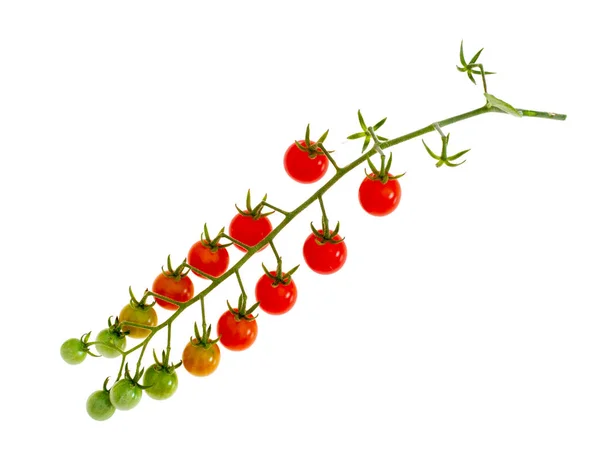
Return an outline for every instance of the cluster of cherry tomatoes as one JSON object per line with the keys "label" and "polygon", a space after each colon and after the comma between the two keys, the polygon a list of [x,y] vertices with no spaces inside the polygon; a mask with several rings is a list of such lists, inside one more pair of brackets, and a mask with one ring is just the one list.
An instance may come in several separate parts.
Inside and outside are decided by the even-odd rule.
{"label": "cluster of cherry tomatoes", "polygon": [[[297,288],[291,276],[297,267],[287,272],[282,271],[280,257],[276,271],[270,271],[263,266],[265,272],[255,285],[256,304],[247,310],[245,293],[241,296],[236,309],[230,306],[219,318],[216,328],[218,339],[210,340],[210,328],[203,322],[202,334],[195,325],[195,335],[185,347],[179,364],[169,364],[169,354],[164,352],[160,361],[154,353],[155,363],[145,371],[138,368],[132,375],[126,365],[124,376],[108,390],[106,380],[103,389],[95,392],[88,398],[87,410],[92,419],[103,420],[110,418],[116,409],[128,410],[138,405],[144,390],[151,398],[162,400],[171,397],[177,389],[178,381],[175,370],[181,365],[193,376],[207,376],[215,371],[220,361],[220,345],[231,351],[242,351],[249,348],[256,340],[258,328],[253,312],[259,307],[268,314],[279,315],[290,311],[297,299]],[[184,304],[194,298],[194,284],[189,274],[204,278],[217,279],[228,270],[230,260],[228,248],[232,243],[244,253],[265,239],[274,229],[267,213],[262,213],[263,203],[252,209],[249,193],[246,210],[239,209],[229,224],[228,235],[222,229],[215,239],[211,239],[205,226],[201,239],[192,245],[184,262],[174,269],[169,258],[168,268],[156,277],[152,286],[152,293]],[[126,347],[126,336],[136,339],[146,338],[159,321],[153,304],[146,304],[147,295],[139,302],[132,295],[130,303],[123,308],[116,319],[109,318],[108,327],[98,333],[94,342],[89,342],[90,332],[79,339],[68,339],[61,348],[61,356],[69,364],[80,364],[89,353],[95,356],[91,349],[92,345],[99,354],[108,358],[121,357]],[[345,264],[348,248],[339,233],[339,225],[334,230],[314,229],[304,242],[303,255],[307,266],[318,274],[333,274]],[[321,179],[328,170],[329,162],[328,156],[317,142],[302,140],[291,145],[284,154],[284,168],[290,177],[300,183],[313,183]],[[378,216],[387,215],[397,208],[402,193],[397,178],[379,171],[368,161],[374,173],[367,174],[359,189],[359,201],[366,212]],[[167,310],[176,311],[180,306],[155,296],[155,304]],[[232,242],[225,244],[220,242],[224,236]]]}

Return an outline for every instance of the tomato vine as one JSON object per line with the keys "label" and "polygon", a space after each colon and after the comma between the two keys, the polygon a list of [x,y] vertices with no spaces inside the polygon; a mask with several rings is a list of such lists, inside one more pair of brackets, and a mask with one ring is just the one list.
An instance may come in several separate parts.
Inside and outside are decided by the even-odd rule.
{"label": "tomato vine", "polygon": [[[481,49],[467,63],[461,41],[458,71],[466,73],[471,82],[476,83],[474,75],[481,77],[485,100],[484,106],[433,123],[399,137],[388,139],[378,134],[386,118],[369,127],[359,109],[358,118],[361,131],[350,135],[347,139],[363,139],[362,154],[347,165],[340,167],[324,144],[328,130],[316,141],[310,140],[310,127],[306,126],[305,139],[293,141],[284,154],[284,168],[291,178],[301,183],[313,183],[324,177],[330,165],[334,171],[333,175],[306,200],[290,211],[268,203],[266,194],[257,205],[252,206],[248,191],[245,210],[238,208],[226,235],[223,228],[211,239],[206,223],[200,238],[189,250],[188,258],[174,269],[168,256],[167,265],[155,279],[152,290],[146,290],[138,301],[130,289],[130,301],[115,320],[109,319],[108,328],[98,333],[96,340],[89,343],[90,332],[77,339],[68,339],[61,347],[61,356],[68,364],[80,364],[88,355],[99,356],[91,352],[92,345],[103,356],[111,358],[121,357],[121,363],[114,385],[109,389],[107,379],[102,390],[94,392],[88,399],[87,407],[89,415],[96,420],[107,420],[116,410],[129,410],[139,403],[145,390],[151,398],[161,400],[171,397],[177,388],[176,369],[182,365],[191,375],[206,376],[215,372],[221,357],[220,343],[227,350],[243,351],[254,343],[258,330],[256,310],[264,300],[262,311],[277,315],[287,313],[297,301],[297,287],[291,278],[298,266],[284,272],[274,241],[281,231],[304,210],[318,201],[322,213],[321,228],[310,224],[311,232],[304,242],[304,258],[309,268],[320,274],[334,273],[342,268],[348,251],[344,239],[340,234],[340,223],[331,229],[323,197],[342,177],[363,164],[370,168],[359,190],[359,200],[366,212],[378,216],[388,215],[397,208],[401,193],[398,177],[391,174],[392,155],[386,156],[384,151],[404,142],[432,132],[440,134],[442,147],[438,156],[423,140],[426,153],[436,161],[435,166],[457,167],[465,162],[462,158],[470,149],[448,155],[449,137],[442,129],[455,123],[489,113],[509,114],[513,116],[565,120],[567,115],[516,108],[488,93],[488,86],[485,76],[490,75],[479,61]],[[205,298],[218,286],[232,275],[236,276],[241,292],[236,309],[228,304],[217,325],[218,338],[211,339],[212,326],[205,322]],[[178,363],[171,363],[171,327],[177,317],[197,302],[201,303],[202,333],[197,325]],[[247,305],[248,298],[239,270],[256,254],[268,246],[273,251],[277,264],[276,271],[263,266],[265,274],[256,284],[256,304]],[[168,331],[166,347],[160,360],[154,355],[155,363],[144,373],[142,361],[147,347],[156,334],[166,327]],[[202,292],[196,294],[188,272],[211,282]],[[227,248],[233,244],[243,253],[240,259],[231,267]],[[127,359],[135,351],[140,351],[133,376],[129,370]],[[172,314],[165,320],[158,324],[155,303]],[[277,213],[283,218],[274,227],[267,216]],[[137,338],[143,340],[126,350],[126,342]],[[381,159],[380,169],[370,159],[378,154]]]}

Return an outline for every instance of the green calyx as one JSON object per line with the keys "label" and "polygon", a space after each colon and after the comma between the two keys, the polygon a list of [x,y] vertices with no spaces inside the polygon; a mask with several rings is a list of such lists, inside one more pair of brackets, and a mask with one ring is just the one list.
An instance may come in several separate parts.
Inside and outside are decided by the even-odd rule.
{"label": "green calyx", "polygon": [[110,391],[108,388],[108,384],[110,377],[107,377],[104,382],[102,390],[107,393],[111,392]]}
{"label": "green calyx", "polygon": [[[359,121],[362,131],[351,135],[346,138],[352,140],[362,138],[364,138],[364,141],[362,149],[363,154],[368,147],[370,143],[373,136],[369,130],[369,128],[366,124],[360,110],[358,110],[358,117]],[[375,131],[377,130],[386,122],[387,118],[383,118],[371,128]],[[388,139],[379,135],[375,135],[376,139],[380,141],[387,141]]]}
{"label": "green calyx", "polygon": [[118,317],[115,317],[114,322],[112,321],[113,316],[108,317],[108,328],[109,332],[115,336],[117,338],[121,338],[129,334],[129,331],[123,331],[122,329],[122,325],[120,322]]}
{"label": "green calyx", "polygon": [[201,242],[205,247],[210,249],[213,253],[218,251],[219,248],[223,248],[232,245],[232,243],[223,244],[219,243],[220,239],[224,236],[225,227],[221,228],[217,235],[214,239],[211,239],[210,235],[208,231],[207,225],[205,222],[203,232],[201,235]]}
{"label": "green calyx", "polygon": [[484,48],[481,48],[470,60],[468,64],[464,56],[463,45],[463,41],[461,41],[459,58],[460,60],[461,66],[456,66],[458,71],[465,73],[467,73],[467,75],[474,85],[476,83],[473,74],[482,76],[484,87],[484,92],[487,92],[487,88],[485,80],[485,75],[495,74],[495,72],[488,72],[484,71],[482,63],[476,63]]}
{"label": "green calyx", "polygon": [[238,305],[237,309],[232,308],[228,300],[227,303],[228,309],[235,319],[238,322],[242,320],[248,321],[252,321],[256,319],[259,315],[253,316],[250,315],[259,307],[259,302],[255,303],[251,308],[247,309],[247,297],[245,294],[241,294],[238,300]]}
{"label": "green calyx", "polygon": [[389,158],[386,163],[386,159],[385,155],[381,155],[381,164],[380,169],[376,168],[369,158],[367,162],[373,174],[368,174],[365,168],[365,174],[369,179],[374,181],[377,180],[384,184],[388,182],[388,180],[393,179],[398,179],[403,176],[404,176],[406,172],[396,176],[392,176],[389,172],[391,168],[392,160],[392,155],[391,152]]}
{"label": "green calyx", "polygon": [[244,211],[239,208],[236,203],[235,207],[240,215],[244,216],[251,217],[255,220],[258,220],[259,218],[268,216],[274,213],[273,211],[266,213],[261,213],[264,207],[264,203],[267,199],[267,195],[266,193],[261,202],[255,207],[252,207],[251,200],[251,193],[249,188],[247,193],[246,200],[246,210]]}
{"label": "green calyx", "polygon": [[262,266],[264,272],[272,281],[272,286],[276,287],[281,284],[286,286],[290,284],[292,280],[291,276],[297,271],[300,266],[298,265],[286,272],[282,272],[282,262],[281,258],[277,258],[277,263],[276,274],[274,275],[269,271],[263,263]]}
{"label": "green calyx", "polygon": [[161,360],[158,359],[155,350],[153,350],[153,357],[156,364],[161,370],[167,373],[172,374],[178,368],[182,365],[182,361],[176,364],[170,364],[169,359],[168,352],[162,351],[162,355]]}
{"label": "green calyx", "polygon": [[130,299],[129,304],[133,309],[137,309],[145,311],[153,307],[157,303],[153,300],[150,304],[146,303],[148,298],[150,295],[150,290],[146,289],[142,298],[138,301],[133,293],[131,286],[129,288]]}
{"label": "green calyx", "polygon": [[423,139],[422,142],[429,155],[436,160],[436,167],[441,167],[442,165],[446,165],[450,167],[456,167],[467,161],[465,159],[459,163],[452,163],[454,161],[470,151],[470,149],[464,150],[459,152],[454,155],[450,156],[447,155],[447,148],[450,135],[449,132],[446,136],[442,135],[441,137],[442,141],[442,150],[439,156],[433,153],[427,145]]}
{"label": "green calyx", "polygon": [[190,344],[196,347],[200,346],[207,349],[211,346],[219,341],[220,337],[214,340],[210,339],[211,329],[212,331],[212,324],[207,327],[203,323],[203,332],[204,333],[200,334],[196,321],[194,324],[194,333],[195,337],[190,337]]}
{"label": "green calyx", "polygon": [[316,243],[320,245],[325,245],[326,243],[337,244],[343,242],[345,238],[341,238],[336,240],[335,237],[339,235],[340,222],[338,221],[334,230],[330,230],[327,224],[325,219],[323,219],[322,222],[323,227],[321,231],[317,230],[311,221],[310,226],[314,236],[318,238]]}
{"label": "green calyx", "polygon": [[329,129],[316,141],[318,142],[311,143],[310,136],[310,124],[306,126],[304,145],[299,142],[300,141],[295,141],[296,146],[301,150],[308,153],[309,158],[313,159],[319,155],[324,154],[322,147],[322,143],[324,142],[328,135]]}
{"label": "green calyx", "polygon": [[143,367],[140,371],[138,366],[136,369],[136,373],[132,376],[129,369],[128,364],[127,362],[125,365],[125,373],[124,378],[128,380],[131,384],[138,387],[143,390],[147,389],[152,386],[147,386],[143,385],[139,382],[142,378],[145,369]]}
{"label": "green calyx", "polygon": [[168,255],[167,264],[167,270],[164,269],[164,265],[161,269],[162,273],[165,277],[173,279],[179,281],[184,277],[188,275],[190,268],[186,264],[186,259],[184,259],[182,263],[173,270],[172,264],[170,259],[170,255]]}
{"label": "green calyx", "polygon": [[[91,350],[90,351],[91,346],[88,342],[91,335],[91,330],[90,332],[83,334],[80,339],[81,344],[83,351],[87,354],[93,357],[100,357],[101,355],[94,354]],[[109,319],[109,328],[110,326],[110,317]]]}

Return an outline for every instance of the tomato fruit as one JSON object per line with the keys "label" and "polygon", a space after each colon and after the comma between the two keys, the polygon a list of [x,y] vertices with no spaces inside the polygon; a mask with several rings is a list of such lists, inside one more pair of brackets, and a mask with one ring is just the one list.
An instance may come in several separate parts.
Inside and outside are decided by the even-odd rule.
{"label": "tomato fruit", "polygon": [[153,364],[144,372],[144,386],[150,386],[144,391],[152,398],[158,400],[162,400],[170,398],[175,392],[178,386],[178,378],[177,373],[157,364]]}
{"label": "tomato fruit", "polygon": [[185,369],[191,374],[197,376],[207,376],[213,373],[219,365],[220,359],[220,349],[217,343],[212,343],[206,348],[198,343],[198,341],[195,337],[192,341],[188,342],[183,352],[182,359]]}
{"label": "tomato fruit", "polygon": [[110,402],[116,409],[123,410],[129,410],[138,405],[142,397],[142,388],[138,386],[135,382],[129,379],[121,379],[115,383],[113,387],[110,390]]}
{"label": "tomato fruit", "polygon": [[[297,297],[297,289],[293,280],[286,284],[275,281],[270,277],[265,274],[263,274],[256,284],[255,293],[256,302],[259,302],[259,306],[264,312],[275,315],[283,314],[289,311],[295,304]],[[278,273],[272,270],[270,274],[275,277]]]}
{"label": "tomato fruit", "polygon": [[[248,320],[253,318],[253,314],[246,314],[247,319],[243,318],[239,320],[228,309],[220,318],[217,324],[217,333],[220,337],[220,343],[229,350],[238,351],[244,350],[250,347],[256,339],[257,333],[257,325],[256,320]],[[238,313],[238,308],[233,310]]]}
{"label": "tomato fruit", "polygon": [[[298,182],[305,184],[313,183],[321,179],[325,174],[328,168],[329,162],[326,156],[320,149],[313,153],[300,149],[295,142],[286,150],[284,157],[284,167],[288,175],[293,179]],[[297,142],[304,146],[307,144],[305,140]],[[311,146],[316,143],[312,141],[309,141]]]}
{"label": "tomato fruit", "polygon": [[[126,321],[148,326],[156,326],[158,322],[157,314],[153,307],[146,305],[140,305],[134,306],[130,303],[122,309],[119,315],[119,321],[122,322]],[[145,338],[150,334],[151,330],[127,325],[122,325],[122,331],[129,331],[129,336],[133,338]]]}
{"label": "tomato fruit", "polygon": [[[100,331],[96,337],[96,341],[112,345],[120,350],[124,350],[126,346],[126,337],[121,333],[115,331],[110,328],[107,328]],[[96,350],[103,356],[109,358],[116,358],[122,354],[116,349],[108,345],[103,345],[99,343],[96,346]]]}
{"label": "tomato fruit", "polygon": [[109,419],[114,413],[116,409],[115,406],[111,403],[109,391],[99,390],[92,393],[88,398],[86,404],[86,409],[89,416],[93,419],[99,421],[103,421]]}
{"label": "tomato fruit", "polygon": [[60,351],[62,359],[69,364],[74,365],[82,363],[85,359],[87,355],[86,346],[84,342],[80,339],[75,338],[71,338],[64,342],[61,346]]}
{"label": "tomato fruit", "polygon": [[[189,301],[194,295],[194,286],[192,280],[186,275],[179,277],[174,277],[160,273],[153,282],[152,291],[158,294],[176,301],[183,302]],[[157,304],[162,307],[168,310],[174,310],[178,309],[178,306],[158,298],[154,297]]]}
{"label": "tomato fruit", "polygon": [[[229,263],[229,255],[227,249],[219,244],[216,248],[211,248],[208,241],[202,240],[195,243],[189,250],[187,260],[189,265],[205,273],[214,277],[218,277],[227,271]],[[195,274],[202,278],[207,278],[197,273]]]}
{"label": "tomato fruit", "polygon": [[[229,235],[235,239],[251,247],[255,246],[271,232],[273,228],[269,218],[265,216],[254,217],[251,215],[245,215],[237,213],[233,218],[229,226]],[[237,248],[245,252],[246,252],[246,249],[234,243]],[[262,250],[267,246],[265,245],[259,250]]]}
{"label": "tomato fruit", "polygon": [[397,179],[389,178],[385,183],[380,179],[373,179],[373,174],[364,178],[359,189],[359,201],[363,209],[368,213],[375,216],[384,216],[389,214],[397,208],[401,198],[401,186]]}
{"label": "tomato fruit", "polygon": [[[335,241],[341,241],[337,243],[333,243],[311,233],[306,240],[303,247],[303,253],[305,261],[310,268],[315,272],[321,274],[332,274],[338,271],[345,263],[347,256],[347,248],[345,243],[337,233],[331,238]],[[321,229],[318,233],[322,233]]]}

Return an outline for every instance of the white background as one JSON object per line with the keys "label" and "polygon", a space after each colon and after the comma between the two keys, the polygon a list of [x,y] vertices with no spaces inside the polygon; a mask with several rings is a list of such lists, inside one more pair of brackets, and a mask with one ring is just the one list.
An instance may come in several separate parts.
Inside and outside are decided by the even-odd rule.
{"label": "white background", "polygon": [[[596,449],[600,447],[599,281],[597,87],[597,23],[583,2],[312,2],[165,2],[115,1],[4,1],[0,3],[0,252],[2,284],[2,385],[3,439],[12,449],[58,445],[64,449],[153,447],[232,449],[345,448],[464,449]],[[86,417],[86,397],[118,370],[118,361],[92,359],[72,368],[61,361],[58,348],[65,339],[98,330],[127,302],[129,285],[139,294],[151,284],[169,254],[180,261],[207,221],[212,231],[227,225],[248,189],[282,207],[291,210],[318,187],[294,184],[282,169],[282,153],[310,122],[316,136],[330,128],[329,146],[343,165],[360,155],[360,143],[343,144],[345,136],[359,130],[355,112],[360,108],[371,125],[387,115],[381,134],[391,138],[483,105],[482,90],[455,69],[461,38],[469,57],[483,45],[482,63],[497,74],[489,77],[489,92],[519,107],[569,114],[566,123],[488,114],[451,126],[450,152],[472,148],[463,167],[436,169],[417,138],[394,149],[395,172],[406,171],[400,208],[388,218],[369,217],[357,203],[357,187],[363,176],[360,168],[339,182],[325,198],[331,220],[340,220],[349,250],[347,265],[336,275],[318,276],[303,265],[295,278],[300,293],[296,307],[284,317],[259,316],[259,337],[252,348],[239,354],[223,350],[220,368],[208,378],[194,378],[181,369],[179,392],[170,400],[160,403],[145,397],[137,408],[101,424]],[[320,212],[315,204],[281,233],[276,242],[287,268],[302,262],[301,245]],[[207,298],[208,317],[212,323],[239,294],[235,281],[230,279]],[[176,322],[172,345],[177,358],[201,315],[193,307]],[[241,273],[249,291],[272,256],[267,250],[251,260]],[[438,152],[440,139],[432,133],[424,138]],[[165,336],[159,334],[151,347],[163,349]]]}

